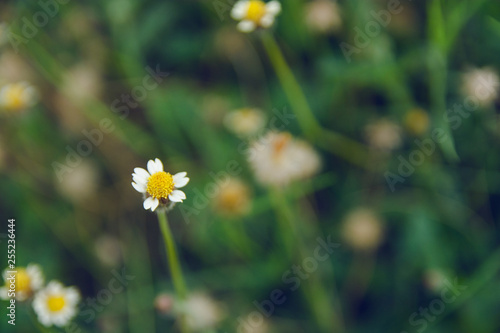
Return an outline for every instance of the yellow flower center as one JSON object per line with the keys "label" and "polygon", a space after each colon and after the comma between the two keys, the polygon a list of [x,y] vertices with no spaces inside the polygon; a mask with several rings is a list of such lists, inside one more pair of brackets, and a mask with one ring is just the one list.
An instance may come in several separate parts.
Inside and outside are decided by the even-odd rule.
{"label": "yellow flower center", "polygon": [[266,6],[264,2],[259,0],[260,1],[248,1],[250,2],[248,8],[245,19],[252,21],[258,24],[262,18],[266,13]]}
{"label": "yellow flower center", "polygon": [[239,214],[244,213],[247,208],[248,204],[248,194],[245,188],[239,185],[235,185],[226,189],[221,193],[218,204],[218,207],[222,213],[231,214]]}
{"label": "yellow flower center", "polygon": [[157,199],[161,199],[162,198],[167,199],[169,194],[174,190],[174,184],[172,175],[169,173],[162,171],[163,172],[158,172],[150,176],[148,180],[147,187],[147,191],[150,196]]}
{"label": "yellow flower center", "polygon": [[280,133],[273,143],[273,148],[275,153],[278,154],[282,153],[284,149],[290,141],[292,137],[291,138],[291,134],[287,133]]}
{"label": "yellow flower center", "polygon": [[25,101],[23,97],[25,88],[21,85],[13,85],[7,91],[6,96],[5,94],[7,108],[11,110],[19,110],[25,107]]}
{"label": "yellow flower center", "polygon": [[57,312],[61,310],[65,305],[65,300],[63,296],[58,295],[56,296],[50,296],[47,300],[47,305],[48,309],[52,312]]}
{"label": "yellow flower center", "polygon": [[17,273],[15,273],[15,284],[16,292],[31,292],[31,280],[28,274],[24,268],[17,268]]}

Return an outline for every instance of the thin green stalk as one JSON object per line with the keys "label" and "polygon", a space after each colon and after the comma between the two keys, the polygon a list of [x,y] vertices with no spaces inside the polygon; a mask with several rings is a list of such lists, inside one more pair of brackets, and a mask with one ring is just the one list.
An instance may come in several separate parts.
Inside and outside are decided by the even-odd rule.
{"label": "thin green stalk", "polygon": [[[329,298],[330,293],[325,288],[319,276],[311,276],[302,288],[303,293],[309,304],[312,310],[318,325],[322,332],[334,332],[332,333],[344,332],[343,323],[335,308],[332,304]],[[293,259],[296,255],[295,250],[298,251],[298,258],[301,263],[307,256],[308,258],[306,241],[303,237],[303,234],[296,222],[294,213],[283,193],[278,189],[272,189],[271,194],[279,220],[280,231],[283,235],[288,254]]]}
{"label": "thin green stalk", "polygon": [[273,36],[269,33],[261,34],[264,47],[286,95],[292,106],[294,112],[298,119],[299,124],[306,137],[313,142],[319,144],[325,149],[359,166],[366,167],[365,163],[367,155],[367,151],[363,145],[336,132],[322,128],[313,113],[308,103],[305,95],[283,55],[278,45]]}
{"label": "thin green stalk", "polygon": [[453,136],[449,124],[443,117],[446,113],[446,92],[447,70],[447,58],[446,54],[447,46],[446,30],[440,0],[432,0],[428,6],[428,33],[431,46],[428,62],[429,70],[429,89],[431,102],[431,106],[437,126],[444,132],[447,139],[439,143],[441,149],[448,160],[454,162],[459,160],[455,147]]}
{"label": "thin green stalk", "polygon": [[288,98],[294,107],[294,110],[299,122],[299,124],[306,135],[312,138],[315,137],[320,129],[320,125],[315,118],[309,106],[305,96],[299,84],[295,78],[284,57],[277,43],[271,34],[266,33],[262,35],[263,44],[278,77]]}
{"label": "thin green stalk", "polygon": [[154,310],[151,301],[146,308],[136,300],[142,297],[150,300],[154,298],[153,278],[149,253],[146,251],[147,245],[144,235],[129,227],[122,227],[123,238],[127,240],[127,244],[133,244],[134,251],[127,251],[127,247],[122,249],[125,255],[125,259],[127,266],[138,277],[132,281],[127,289],[129,329],[130,333],[151,332],[156,332],[154,316]]}
{"label": "thin green stalk", "polygon": [[[174,241],[171,230],[169,226],[166,213],[164,210],[159,210],[157,214],[161,231],[165,243],[165,247],[167,255],[168,260],[168,264],[172,277],[173,283],[176,293],[178,297],[181,301],[185,300],[187,296],[187,291],[183,276]],[[182,315],[180,319],[180,324],[181,332],[185,333],[189,332],[185,322],[185,315]]]}

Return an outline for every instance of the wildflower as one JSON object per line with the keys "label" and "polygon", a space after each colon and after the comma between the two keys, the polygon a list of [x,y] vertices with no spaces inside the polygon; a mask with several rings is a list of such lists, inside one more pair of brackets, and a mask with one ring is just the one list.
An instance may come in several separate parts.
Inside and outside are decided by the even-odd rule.
{"label": "wildflower", "polygon": [[248,159],[258,181],[263,185],[282,186],[287,185],[289,182],[306,178],[315,174],[320,169],[320,160],[319,156],[313,148],[307,143],[301,140],[293,138],[288,132],[269,132],[259,140],[252,143],[250,147]]}
{"label": "wildflower", "polygon": [[406,115],[405,120],[405,126],[408,131],[409,132],[414,135],[421,135],[427,132],[429,125],[430,121],[428,113],[421,109],[417,108],[409,111]]}
{"label": "wildflower", "polygon": [[41,324],[47,327],[54,325],[61,327],[65,327],[77,313],[77,305],[80,300],[80,295],[78,291],[75,287],[66,287],[57,281],[52,281],[43,289],[35,294],[33,303],[33,307]]}
{"label": "wildflower", "polygon": [[402,142],[401,133],[401,128],[396,124],[391,121],[384,119],[382,119],[377,121],[366,126],[365,131],[368,143],[370,144],[370,146],[376,149],[384,151],[390,151],[400,146]]}
{"label": "wildflower", "polygon": [[189,297],[182,303],[182,310],[186,316],[186,323],[191,330],[196,331],[205,331],[211,328],[215,328],[217,324],[221,321],[224,315],[220,305],[209,296],[200,292],[189,294]]}
{"label": "wildflower", "polygon": [[476,68],[467,70],[462,76],[462,86],[461,88],[462,94],[468,97],[475,97],[479,104],[484,107],[491,105],[498,97],[499,79],[498,74],[491,68],[487,67],[482,69]]}
{"label": "wildflower", "polygon": [[326,33],[332,31],[338,30],[342,23],[339,6],[335,1],[327,0],[315,0],[308,3],[306,7],[305,21],[308,27],[312,30],[322,33]]}
{"label": "wildflower", "polygon": [[214,211],[222,215],[229,216],[242,216],[248,213],[251,207],[250,190],[247,184],[240,180],[232,177],[228,182],[221,187],[217,194],[213,199],[213,205]]}
{"label": "wildflower", "polygon": [[174,298],[171,294],[163,293],[158,295],[155,299],[154,304],[155,309],[160,313],[166,315],[170,314],[173,309],[173,306],[175,302]]}
{"label": "wildflower", "polygon": [[97,257],[102,263],[106,265],[111,267],[115,267],[119,265],[122,259],[122,254],[121,247],[119,239],[112,236],[107,235],[103,235],[96,239],[94,246],[94,250]]}
{"label": "wildflower", "polygon": [[264,114],[261,110],[254,108],[243,108],[231,112],[226,115],[224,119],[224,123],[227,128],[232,132],[237,135],[241,137],[249,137],[258,133],[265,125],[266,118]]}
{"label": "wildflower", "polygon": [[65,72],[63,78],[63,86],[62,90],[71,101],[79,102],[86,101],[93,98],[98,98],[101,94],[103,90],[103,84],[101,74],[94,64],[82,62]]}
{"label": "wildflower", "polygon": [[240,21],[237,26],[240,31],[248,33],[253,31],[257,28],[269,28],[274,22],[275,16],[281,12],[281,4],[277,1],[271,1],[267,3],[259,0],[241,0],[235,4],[231,12],[231,17],[236,20]]}
{"label": "wildflower", "polygon": [[442,270],[434,268],[430,268],[432,269],[427,269],[424,273],[423,280],[425,287],[430,290],[436,292],[443,289],[446,279],[446,275]]}
{"label": "wildflower", "polygon": [[19,82],[21,83],[8,84],[4,86],[0,89],[0,108],[4,109],[8,111],[19,111],[24,110],[32,106],[36,103],[37,97],[37,93],[36,89],[26,82]]}
{"label": "wildflower", "polygon": [[162,162],[157,157],[154,161],[149,159],[147,166],[147,171],[142,168],[136,168],[134,169],[132,186],[139,192],[144,194],[145,198],[143,206],[146,210],[151,209],[152,212],[160,205],[165,206],[170,202],[170,207],[177,202],[182,202],[186,197],[185,193],[177,189],[183,187],[189,182],[189,178],[186,177],[187,173],[183,171],[172,176],[170,173],[164,171]]}
{"label": "wildflower", "polygon": [[357,250],[373,250],[380,244],[383,238],[383,229],[380,221],[372,210],[363,208],[358,208],[349,213],[343,224],[343,236],[347,243]]}
{"label": "wildflower", "polygon": [[12,298],[7,294],[9,294],[10,284],[9,278],[13,275],[15,276],[15,292],[16,300],[23,301],[27,299],[33,295],[33,293],[40,289],[43,285],[44,281],[44,277],[42,272],[40,266],[35,264],[29,264],[25,267],[15,267],[15,273],[8,273],[11,269],[5,269],[3,273],[3,278],[6,284],[5,287],[0,288],[0,298],[6,300]]}
{"label": "wildflower", "polygon": [[99,181],[99,171],[95,164],[88,160],[84,160],[71,170],[73,171],[60,177],[62,178],[56,185],[59,191],[67,198],[75,202],[82,202],[90,197],[97,192]]}

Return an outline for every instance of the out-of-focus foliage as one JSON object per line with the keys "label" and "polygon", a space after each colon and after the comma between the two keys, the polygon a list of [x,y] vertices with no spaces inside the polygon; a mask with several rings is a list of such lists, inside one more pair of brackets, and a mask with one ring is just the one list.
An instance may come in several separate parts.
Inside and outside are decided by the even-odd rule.
{"label": "out-of-focus foliage", "polygon": [[[0,266],[7,266],[7,219],[16,218],[16,265],[38,263],[47,279],[78,287],[83,298],[73,326],[49,332],[162,332],[179,330],[174,314],[185,310],[192,326],[202,332],[331,332],[394,332],[426,332],[495,333],[500,331],[499,231],[500,157],[498,74],[500,67],[500,2],[484,0],[398,1],[390,0],[286,1],[270,32],[240,33],[230,15],[232,0],[189,1],[125,0],[83,1],[4,1],[0,5],[0,136]],[[143,210],[141,196],[130,186],[132,171],[158,156],[170,172],[187,171],[191,181],[184,189],[188,198],[168,214],[175,239],[191,297],[184,304],[176,300],[155,213]],[[276,126],[306,145],[296,164],[305,166],[318,155],[322,168],[314,175],[274,189],[259,183],[247,161],[252,141]],[[350,163],[351,148],[345,147],[346,155],[335,153],[323,131],[311,135],[304,130],[294,99],[290,98],[264,43],[267,34],[273,35],[306,98],[316,120],[327,133],[340,134],[364,145],[363,163]],[[17,304],[15,328],[7,323],[6,302],[1,301],[0,332],[35,332],[38,324],[29,302]],[[265,114],[264,128],[251,138],[235,134],[263,126],[260,116],[227,120],[230,111],[255,107]],[[278,169],[266,155],[261,162],[277,179],[289,168]],[[238,129],[227,128],[237,121]]]}

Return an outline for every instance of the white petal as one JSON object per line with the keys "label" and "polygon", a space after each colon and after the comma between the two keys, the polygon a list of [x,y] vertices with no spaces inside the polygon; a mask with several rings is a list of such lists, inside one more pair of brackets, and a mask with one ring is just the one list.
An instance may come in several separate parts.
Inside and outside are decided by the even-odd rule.
{"label": "white petal", "polygon": [[173,176],[174,185],[176,188],[180,188],[184,186],[189,182],[189,178],[188,177],[184,177],[188,174],[185,172],[181,172],[176,174]]}
{"label": "white petal", "polygon": [[173,175],[173,178],[174,182],[180,179],[185,177],[187,174],[187,172],[178,172],[180,173],[175,173],[177,174]]}
{"label": "white petal", "polygon": [[272,15],[276,15],[280,13],[281,11],[281,6],[280,2],[276,1],[271,1],[266,4],[266,12]]}
{"label": "white petal", "polygon": [[162,163],[161,160],[160,161],[157,157],[155,160],[156,166],[157,173],[158,172],[164,171],[164,168]]}
{"label": "white petal", "polygon": [[244,20],[240,22],[239,22],[237,26],[238,30],[239,30],[242,32],[248,33],[253,31],[254,29],[255,31],[256,26],[254,22],[249,20]]}
{"label": "white petal", "polygon": [[169,199],[173,202],[182,202],[185,198],[186,200],[186,196],[184,192],[179,190],[175,190],[169,195]]}
{"label": "white petal", "polygon": [[149,160],[147,164],[147,168],[150,174],[152,175],[156,173],[157,172],[156,169],[156,165],[155,161],[151,160]]}
{"label": "white petal", "polygon": [[274,18],[275,19],[273,14],[267,14],[263,16],[260,21],[260,25],[265,28],[269,28],[274,22]]}
{"label": "white petal", "polygon": [[143,204],[144,209],[148,210],[149,209],[153,206],[154,202],[154,198],[150,197],[146,198]]}
{"label": "white petal", "polygon": [[146,186],[142,184],[138,184],[133,182],[131,183],[134,188],[137,191],[141,193],[145,193],[147,188],[146,187]]}
{"label": "white petal", "polygon": [[184,187],[189,181],[191,179],[187,177],[183,177],[185,178],[182,178],[176,181],[174,179],[174,184],[175,188],[180,188]]}
{"label": "white petal", "polygon": [[141,185],[147,185],[148,181],[148,178],[145,178],[139,175],[135,174],[133,174],[133,181],[138,184]]}
{"label": "white petal", "polygon": [[155,211],[155,210],[159,205],[159,199],[156,199],[156,197],[153,201],[153,205],[151,207],[151,211]]}
{"label": "white petal", "polygon": [[0,299],[4,300],[8,300],[9,299],[8,295],[8,291],[6,287],[0,287]]}
{"label": "white petal", "polygon": [[77,289],[73,287],[70,287],[66,289],[66,297],[68,301],[72,304],[77,304],[80,300],[80,295]]}
{"label": "white petal", "polygon": [[238,1],[240,2],[236,3],[232,9],[231,13],[231,17],[236,20],[240,20],[244,18],[246,15],[248,10],[249,4],[249,2],[247,1]]}
{"label": "white petal", "polygon": [[147,179],[151,176],[150,175],[145,169],[141,168],[135,168],[134,170],[135,174],[136,174],[146,179]]}

